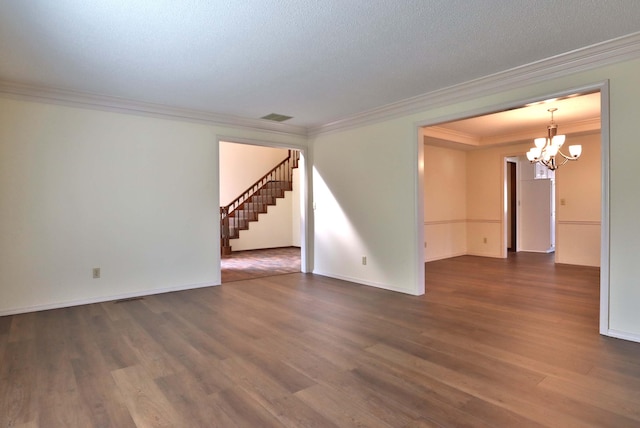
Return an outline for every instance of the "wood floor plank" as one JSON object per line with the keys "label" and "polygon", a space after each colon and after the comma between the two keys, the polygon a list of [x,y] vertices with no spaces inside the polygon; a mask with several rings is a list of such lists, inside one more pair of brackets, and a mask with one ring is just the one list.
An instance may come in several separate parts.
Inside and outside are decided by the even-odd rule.
{"label": "wood floor plank", "polygon": [[292,427],[326,427],[336,426],[331,421],[307,405],[292,394],[282,385],[268,374],[263,372],[261,368],[241,357],[222,361],[228,375],[232,379],[257,402],[265,408],[285,426]]}
{"label": "wood floor plank", "polygon": [[9,331],[9,340],[10,342],[34,339],[36,334],[35,323],[38,316],[34,313],[26,313],[8,317],[11,319]]}
{"label": "wood floor plank", "polygon": [[356,405],[345,408],[342,403],[349,400],[349,396],[321,384],[317,384],[313,386],[297,392],[295,395],[308,405],[319,413],[323,414],[338,426],[344,426],[392,428],[395,426],[386,423],[368,411]]}
{"label": "wood floor plank", "polygon": [[0,426],[40,428],[181,426],[260,427],[350,426],[399,427],[640,427],[640,345],[598,335],[599,269],[553,264],[553,255],[516,253],[503,260],[464,256],[425,264],[427,293],[423,296],[410,296],[315,275],[298,273],[235,282],[221,286],[161,294],[118,303],[108,302],[0,318]]}
{"label": "wood floor plank", "polygon": [[37,380],[38,372],[34,369],[36,357],[36,348],[34,340],[14,341],[7,344],[4,354],[3,363],[0,367],[0,426],[11,426],[34,422],[37,418]]}
{"label": "wood floor plank", "polygon": [[186,415],[184,419],[180,418],[176,411],[161,390],[154,381],[153,376],[142,366],[133,366],[113,371],[112,376],[120,392],[125,398],[127,406],[137,427],[167,427],[186,426],[197,423],[190,415]]}
{"label": "wood floor plank", "polygon": [[248,393],[240,387],[234,387],[225,390],[213,395],[211,398],[222,411],[233,421],[232,425],[244,428],[260,427],[269,428],[274,428],[281,427],[282,423],[272,414]]}
{"label": "wood floor plank", "polygon": [[210,394],[203,388],[201,383],[188,371],[170,375],[154,380],[167,399],[176,410],[181,421],[189,421],[191,427],[200,427],[204,428],[215,427],[234,427],[236,425],[232,418],[220,408]]}

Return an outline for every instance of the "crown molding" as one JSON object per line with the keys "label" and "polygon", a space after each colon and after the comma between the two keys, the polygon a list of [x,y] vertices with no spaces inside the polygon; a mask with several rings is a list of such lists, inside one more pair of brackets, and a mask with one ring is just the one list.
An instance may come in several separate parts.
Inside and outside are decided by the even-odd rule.
{"label": "crown molding", "polygon": [[[533,140],[535,138],[545,136],[543,128],[531,128],[519,132],[492,136],[483,138],[480,141],[479,146],[482,147],[501,144],[510,144],[520,142]],[[599,131],[601,126],[601,122],[600,117],[587,119],[573,122],[562,123],[558,133],[567,135],[568,136],[580,134],[584,134]]]}
{"label": "crown molding", "polygon": [[453,130],[438,126],[433,126],[425,129],[424,132],[424,136],[430,138],[435,138],[435,139],[453,142],[470,146],[478,146],[481,144],[481,140],[479,137],[469,134]]}
{"label": "crown molding", "polygon": [[354,115],[329,123],[307,129],[310,136],[339,131],[399,117],[499,92],[511,90],[556,78],[621,62],[640,58],[640,32],[625,36],[582,48],[470,81],[424,94]]}
{"label": "crown molding", "polygon": [[291,125],[259,119],[244,118],[236,116],[219,114],[198,110],[180,108],[116,97],[86,93],[76,91],[40,86],[26,85],[28,84],[6,81],[0,81],[0,94],[16,98],[69,106],[95,109],[130,114],[135,114],[165,119],[183,120],[212,125],[226,126],[251,130],[290,135],[307,136],[307,129],[302,126]]}
{"label": "crown molding", "polygon": [[576,50],[456,85],[420,95],[350,116],[319,126],[306,127],[268,121],[163,105],[110,96],[92,94],[63,89],[30,85],[16,82],[0,81],[0,95],[55,104],[179,120],[281,134],[301,136],[305,137],[344,130],[364,125],[391,119],[503,91],[510,90],[579,72],[625,61],[640,58],[640,32]]}
{"label": "crown molding", "polygon": [[[537,137],[541,137],[541,128],[530,128],[519,132],[494,135],[487,137],[480,137],[452,130],[437,126],[432,126],[424,129],[425,144],[456,149],[466,151],[485,148],[491,146],[511,144],[530,141]],[[588,119],[562,124],[562,133],[569,136],[583,134],[587,134],[599,131],[601,127],[601,122],[600,117]],[[426,141],[428,137],[431,141]]]}

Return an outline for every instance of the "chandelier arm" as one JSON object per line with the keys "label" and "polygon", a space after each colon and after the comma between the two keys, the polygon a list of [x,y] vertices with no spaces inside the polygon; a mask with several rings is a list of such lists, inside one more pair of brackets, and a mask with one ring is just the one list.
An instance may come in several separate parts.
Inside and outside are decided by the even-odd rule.
{"label": "chandelier arm", "polygon": [[560,164],[557,165],[557,167],[561,166],[565,164],[570,160],[572,159],[570,158],[569,158],[561,153],[560,153],[564,159],[563,160]]}
{"label": "chandelier arm", "polygon": [[578,159],[577,157],[569,156],[566,155],[560,151],[558,151],[558,154],[562,156],[565,160],[562,164],[566,163],[568,161],[574,161]]}

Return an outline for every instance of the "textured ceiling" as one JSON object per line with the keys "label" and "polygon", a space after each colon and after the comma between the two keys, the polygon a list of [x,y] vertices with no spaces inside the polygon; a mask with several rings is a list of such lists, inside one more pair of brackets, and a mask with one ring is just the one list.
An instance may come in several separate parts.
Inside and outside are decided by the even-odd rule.
{"label": "textured ceiling", "polygon": [[286,123],[313,127],[382,106],[628,34],[640,31],[640,0],[373,0],[363,1],[325,0],[168,1],[152,0],[90,2],[82,0],[0,0],[0,80],[77,91],[256,119],[273,112],[295,117]]}

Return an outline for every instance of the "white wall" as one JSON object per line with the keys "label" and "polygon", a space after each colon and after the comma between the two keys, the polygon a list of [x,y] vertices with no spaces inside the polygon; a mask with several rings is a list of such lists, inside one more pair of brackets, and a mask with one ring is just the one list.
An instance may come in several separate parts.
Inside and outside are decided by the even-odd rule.
{"label": "white wall", "polygon": [[[177,289],[220,284],[219,230],[218,135],[235,136],[239,138],[276,140],[283,144],[304,147],[304,138],[257,131],[207,125],[4,98],[0,99],[0,315]],[[101,279],[91,279],[93,267],[101,267]]]}
{"label": "white wall", "polygon": [[[0,313],[105,298],[122,294],[144,294],[172,287],[219,283],[219,275],[211,265],[219,264],[217,222],[209,223],[208,216],[218,216],[217,136],[276,141],[291,146],[306,146],[306,139],[285,134],[216,126],[2,99],[0,108]],[[422,291],[423,216],[419,192],[418,125],[483,112],[608,80],[610,84],[610,199],[609,318],[608,333],[640,340],[640,294],[637,250],[640,246],[640,195],[638,191],[640,147],[637,141],[640,60],[633,60],[553,78],[524,87],[460,101],[383,121],[314,136],[307,141],[312,145],[313,195],[317,204],[313,253],[317,273],[415,294]],[[472,213],[484,228],[492,229],[495,212]],[[89,270],[97,264],[103,268],[103,279],[91,280]],[[359,260],[367,254],[369,263],[364,267]]]}
{"label": "white wall", "polygon": [[[417,294],[424,285],[419,283],[417,266],[424,262],[423,255],[415,253],[417,245],[423,246],[423,235],[416,235],[416,223],[425,221],[422,216],[418,217],[415,195],[417,190],[416,131],[410,121],[390,121],[351,130],[320,135],[313,140],[313,198],[315,205],[314,273],[350,280],[379,287]],[[367,265],[362,264],[362,256],[367,256]]]}
{"label": "white wall", "polygon": [[[610,134],[611,147],[610,170],[610,330],[616,334],[640,336],[640,312],[636,310],[640,300],[640,265],[637,261],[637,249],[640,245],[640,228],[636,219],[640,214],[640,193],[636,190],[639,174],[637,166],[640,150],[637,140],[637,103],[640,93],[637,77],[640,73],[640,61],[634,60],[551,79],[529,86],[451,104],[377,123],[370,123],[344,130],[318,135],[310,140],[315,168],[313,196],[317,204],[315,223],[316,227],[315,258],[316,272],[335,277],[344,277],[363,283],[410,292],[419,292],[421,277],[419,267],[423,261],[420,248],[423,244],[422,224],[424,220],[417,206],[418,176],[417,144],[421,144],[415,124],[433,124],[475,113],[499,110],[503,106],[534,98],[543,99],[549,95],[600,82],[606,79],[610,81]],[[499,257],[502,244],[501,205],[501,192],[495,194],[467,187],[467,207],[470,216],[468,251]],[[500,166],[486,174],[491,186],[501,188]],[[476,182],[479,164],[471,161],[467,179],[471,187]],[[480,239],[485,234],[501,237],[499,242],[488,241],[485,247]],[[360,257],[366,252],[370,254],[368,266],[360,266]],[[487,162],[503,164],[504,158],[489,158]],[[487,204],[475,204],[475,199],[485,197]],[[524,144],[522,153],[527,151],[530,144]]]}
{"label": "white wall", "polygon": [[466,152],[459,150],[434,146],[425,144],[424,149],[424,215],[425,261],[431,261],[467,254],[467,221],[466,202],[467,194],[466,187],[467,173]]}

